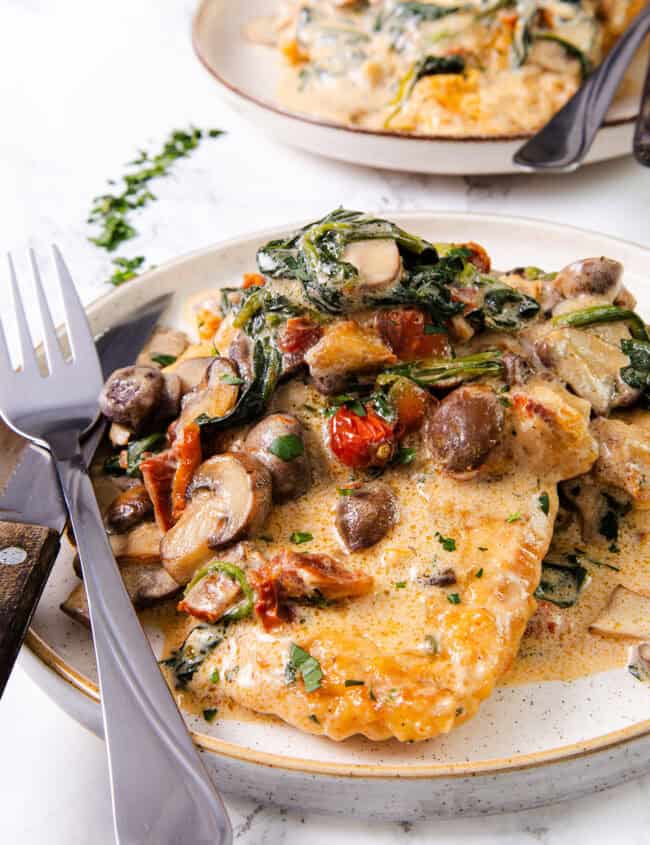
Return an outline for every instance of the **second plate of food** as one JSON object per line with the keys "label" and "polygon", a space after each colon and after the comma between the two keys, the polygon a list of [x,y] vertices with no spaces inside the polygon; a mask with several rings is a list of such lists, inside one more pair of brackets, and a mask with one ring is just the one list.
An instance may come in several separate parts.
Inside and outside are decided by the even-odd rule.
{"label": "second plate of food", "polygon": [[[533,221],[455,214],[399,214],[387,220],[340,209],[305,227],[288,226],[228,242],[165,265],[110,293],[89,309],[95,330],[103,331],[161,292],[175,295],[164,325],[133,370],[116,374],[101,401],[114,426],[93,471],[112,544],[130,590],[144,621],[199,748],[222,789],[298,808],[395,818],[513,810],[620,783],[647,768],[650,725],[647,720],[650,557],[647,520],[649,461],[647,396],[650,342],[640,313],[647,313],[647,250],[600,235]],[[65,709],[98,733],[102,725],[83,592],[68,550],[58,561],[37,612],[23,657],[26,668]]]}
{"label": "second plate of food", "polygon": [[[319,154],[369,166],[428,173],[465,174],[517,172],[512,160],[516,150],[562,106],[640,7],[639,3],[563,3],[547,2],[520,4],[477,0],[464,4],[384,0],[380,2],[268,2],[257,0],[234,5],[223,0],[202,0],[194,20],[193,37],[196,53],[230,103],[245,116],[286,143]],[[643,79],[644,55],[638,56],[586,161],[595,162],[629,153]]]}

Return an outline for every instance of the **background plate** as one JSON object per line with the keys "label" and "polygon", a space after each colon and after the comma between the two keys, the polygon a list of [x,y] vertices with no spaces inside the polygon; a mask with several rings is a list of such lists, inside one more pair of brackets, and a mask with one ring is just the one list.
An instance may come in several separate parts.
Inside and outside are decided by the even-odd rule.
{"label": "background plate", "polygon": [[[478,716],[448,736],[414,745],[353,739],[340,743],[305,735],[281,723],[267,720],[205,722],[189,718],[206,763],[216,774],[220,788],[268,802],[299,805],[302,809],[402,819],[428,815],[447,816],[521,809],[611,786],[650,770],[650,722],[648,718],[648,691],[622,668],[566,683],[546,682],[499,689],[482,707]],[[642,247],[593,233],[537,221],[491,216],[423,212],[415,214],[384,214],[402,226],[435,241],[480,241],[500,268],[533,264],[551,271],[579,258],[605,254],[625,263],[625,282],[639,298],[641,312],[650,314],[650,293],[646,284],[650,252]],[[69,552],[60,556],[40,604],[22,658],[26,669],[61,706],[96,733],[102,732],[89,633],[60,613],[58,606],[76,582],[71,569]],[[210,287],[237,284],[243,272],[255,269],[255,251],[262,242],[293,229],[289,226],[230,241],[173,261],[115,290],[92,305],[89,310],[94,329],[100,331],[125,318],[134,307],[165,292],[176,292],[165,322],[184,328],[183,303],[194,293]]]}
{"label": "background plate", "polygon": [[[227,0],[201,0],[193,24],[193,44],[198,57],[219,84],[216,89],[241,115],[287,144],[329,157],[367,166],[433,174],[473,174],[521,172],[512,162],[513,156],[526,137],[496,139],[482,138],[451,140],[433,136],[409,136],[399,133],[355,129],[289,111],[276,97],[282,62],[277,50],[248,42],[243,34],[243,27],[254,17],[269,14],[269,8],[277,5],[277,0],[247,0],[243,3],[234,3]],[[586,163],[591,163],[631,153],[633,122],[637,116],[647,51],[640,51],[630,73],[630,79],[624,94],[613,105],[605,125],[598,134]]]}

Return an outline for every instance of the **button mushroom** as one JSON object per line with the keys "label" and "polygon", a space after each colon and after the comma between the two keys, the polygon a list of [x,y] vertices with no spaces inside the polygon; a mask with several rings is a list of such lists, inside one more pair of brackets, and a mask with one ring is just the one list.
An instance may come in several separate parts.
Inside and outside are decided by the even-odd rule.
{"label": "button mushroom", "polygon": [[145,519],[153,514],[153,506],[145,487],[141,485],[136,485],[119,494],[109,507],[106,514],[105,521],[108,529],[115,533],[124,533],[130,530]]}
{"label": "button mushroom", "polygon": [[197,568],[213,557],[213,551],[241,538],[254,536],[261,528],[268,515],[271,505],[271,476],[264,465],[247,453],[226,453],[210,458],[199,467],[188,490],[190,501],[178,521],[165,535],[161,544],[161,558],[168,572],[181,584],[188,583]]}
{"label": "button mushroom", "polygon": [[596,295],[606,297],[610,302],[614,302],[621,289],[621,281],[623,273],[623,266],[620,262],[604,257],[594,257],[575,262],[562,269],[555,278],[554,285],[563,297],[569,298],[585,294]]}
{"label": "button mushroom", "polygon": [[311,482],[311,473],[309,457],[305,445],[305,433],[301,424],[294,416],[283,413],[275,413],[262,420],[249,432],[243,447],[264,464],[271,474],[274,500],[280,502],[299,497],[307,490]]}
{"label": "button mushroom", "polygon": [[126,426],[137,432],[157,408],[163,394],[164,380],[158,369],[151,367],[131,366],[116,370],[108,379],[100,395],[100,409],[108,419]]}
{"label": "button mushroom", "polygon": [[397,501],[391,489],[385,482],[374,481],[349,490],[339,497],[336,512],[336,528],[349,551],[355,551],[373,546],[383,538],[397,522],[398,516]]}
{"label": "button mushroom", "polygon": [[474,384],[461,387],[455,390],[442,400],[432,411],[426,427],[426,435],[429,449],[434,459],[450,474],[462,474],[478,469],[491,451],[500,442],[505,420],[504,409],[494,391],[487,386]]}

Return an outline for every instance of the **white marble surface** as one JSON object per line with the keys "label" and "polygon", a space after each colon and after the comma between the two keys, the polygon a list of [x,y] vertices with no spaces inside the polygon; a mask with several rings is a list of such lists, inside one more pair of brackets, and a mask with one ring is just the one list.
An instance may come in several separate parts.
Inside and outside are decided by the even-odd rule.
{"label": "white marble surface", "polygon": [[[19,252],[31,244],[41,253],[53,239],[63,248],[86,301],[103,293],[110,262],[87,239],[90,232],[85,220],[92,196],[105,190],[105,179],[118,176],[140,146],[159,143],[172,128],[193,124],[224,128],[228,136],[205,144],[168,179],[154,187],[159,200],[137,220],[140,237],[120,251],[126,255],[145,254],[151,264],[229,236],[289,220],[319,215],[337,205],[380,210],[415,208],[466,210],[540,217],[599,230],[650,245],[650,174],[626,159],[593,167],[571,176],[451,178],[410,176],[333,163],[280,147],[243,123],[217,99],[213,83],[194,60],[189,41],[190,0],[111,0],[110,4],[83,0],[0,0],[0,239],[2,248]],[[107,777],[102,743],[65,717],[18,669],[0,705],[0,841],[30,845],[107,845],[112,842]],[[600,795],[555,807],[487,819],[388,825],[312,817],[229,799],[238,843],[370,844],[439,842],[445,845],[539,844],[558,845],[587,841],[592,845],[639,845],[650,842],[650,778]]]}

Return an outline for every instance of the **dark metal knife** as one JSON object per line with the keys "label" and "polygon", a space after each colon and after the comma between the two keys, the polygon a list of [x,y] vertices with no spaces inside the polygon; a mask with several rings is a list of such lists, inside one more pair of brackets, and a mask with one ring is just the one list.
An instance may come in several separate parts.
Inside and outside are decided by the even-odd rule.
{"label": "dark metal knife", "polygon": [[[61,535],[67,523],[67,514],[61,495],[58,481],[48,451],[26,443],[19,455],[14,469],[0,497],[0,692],[1,696],[59,549]],[[140,308],[125,322],[108,330],[95,342],[105,378],[117,368],[133,363],[171,299],[167,294]],[[86,463],[90,463],[107,425],[100,419],[84,441],[83,450]],[[0,451],[5,455],[10,445],[14,448],[19,439],[0,422]]]}

